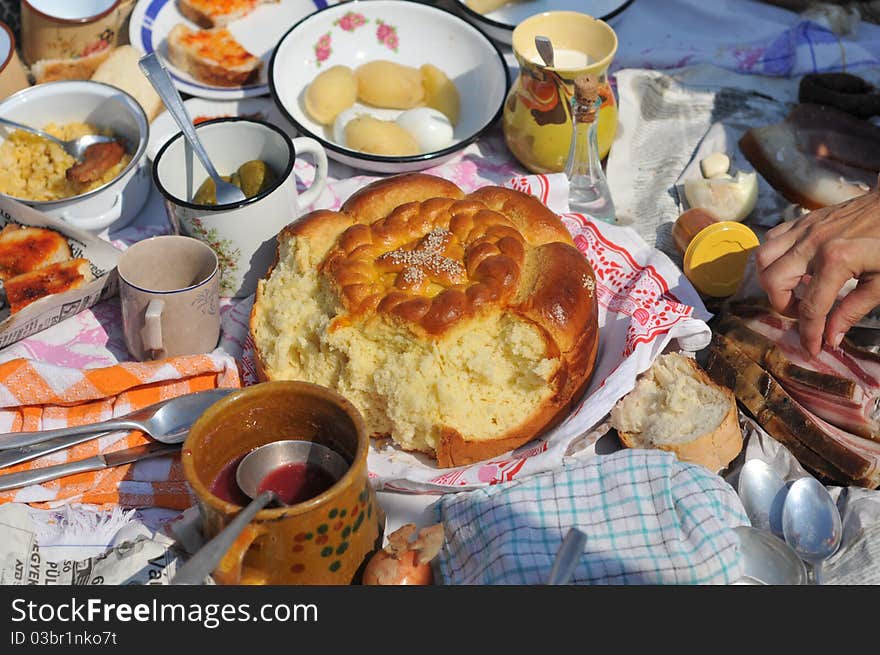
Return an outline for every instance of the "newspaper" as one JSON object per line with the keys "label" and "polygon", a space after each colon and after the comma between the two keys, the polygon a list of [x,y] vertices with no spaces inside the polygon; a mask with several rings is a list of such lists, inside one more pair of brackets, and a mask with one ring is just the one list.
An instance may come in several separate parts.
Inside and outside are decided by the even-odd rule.
{"label": "newspaper", "polygon": [[118,282],[115,268],[121,252],[108,242],[95,235],[70,225],[59,219],[46,215],[27,205],[7,197],[0,197],[0,228],[10,225],[18,225],[45,228],[58,232],[66,238],[73,258],[84,258],[89,260],[93,280],[78,288],[44,297],[11,315],[9,306],[0,306],[0,349],[58,323],[116,294],[118,290]]}
{"label": "newspaper", "polygon": [[[731,172],[754,170],[739,150],[737,143],[744,132],[751,127],[770,124],[782,120],[797,100],[797,80],[737,74],[711,65],[701,65],[664,73],[657,71],[633,69],[619,71],[616,76],[619,98],[619,131],[607,160],[607,174],[620,223],[634,228],[645,241],[661,250],[680,264],[681,256],[675,249],[671,234],[671,226],[686,206],[677,188],[686,179],[700,176],[699,160],[714,151],[727,153],[731,160]],[[759,226],[777,224],[789,204],[761,178],[758,205],[748,221]]]}
{"label": "newspaper", "polygon": [[[167,584],[176,572],[179,552],[174,546],[174,540],[158,532],[152,532],[136,521],[110,519],[108,523],[112,532],[107,547],[89,547],[94,554],[82,558],[76,557],[78,544],[51,554],[45,527],[27,505],[15,503],[0,505],[0,585],[122,585]],[[98,532],[91,529],[89,539],[96,542]],[[69,538],[73,531],[67,529]]]}

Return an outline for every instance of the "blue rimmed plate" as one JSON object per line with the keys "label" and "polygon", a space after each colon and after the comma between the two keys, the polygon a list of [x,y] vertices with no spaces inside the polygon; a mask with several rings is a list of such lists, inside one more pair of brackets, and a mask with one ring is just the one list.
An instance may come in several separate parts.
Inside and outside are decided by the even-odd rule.
{"label": "blue rimmed plate", "polygon": [[193,28],[198,27],[182,15],[178,9],[176,0],[140,0],[132,11],[129,29],[129,38],[132,45],[145,53],[158,52],[163,59],[180,92],[204,98],[227,100],[263,95],[268,93],[268,66],[274,48],[281,37],[290,27],[306,16],[329,5],[336,4],[336,0],[282,0],[277,3],[261,4],[251,14],[233,22],[227,27],[246,50],[262,58],[263,64],[258,81],[247,86],[225,87],[206,85],[171,64],[167,55],[167,35],[176,24],[181,22]]}

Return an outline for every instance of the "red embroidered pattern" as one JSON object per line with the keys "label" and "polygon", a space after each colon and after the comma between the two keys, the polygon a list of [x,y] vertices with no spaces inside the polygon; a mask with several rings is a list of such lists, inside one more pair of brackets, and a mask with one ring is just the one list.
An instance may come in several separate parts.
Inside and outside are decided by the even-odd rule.
{"label": "red embroidered pattern", "polygon": [[609,311],[624,314],[633,318],[627,330],[624,358],[632,353],[639,343],[647,343],[668,332],[671,327],[692,314],[693,307],[681,304],[670,292],[666,281],[653,266],[641,266],[628,251],[604,238],[590,220],[579,214],[565,214],[578,222],[578,232],[574,237],[575,245],[587,256],[596,274],[597,286],[597,298],[600,304]]}

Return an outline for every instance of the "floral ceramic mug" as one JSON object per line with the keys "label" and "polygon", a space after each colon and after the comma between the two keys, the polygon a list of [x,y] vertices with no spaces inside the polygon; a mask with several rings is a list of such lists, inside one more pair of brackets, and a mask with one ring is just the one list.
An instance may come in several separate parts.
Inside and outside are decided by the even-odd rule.
{"label": "floral ceramic mug", "polygon": [[[275,179],[258,193],[240,202],[226,205],[208,205],[195,203],[196,192],[209,176],[181,132],[173,137],[160,149],[153,162],[153,180],[163,196],[170,221],[184,232],[209,244],[219,255],[221,275],[221,295],[238,298],[248,296],[255,292],[258,281],[266,274],[275,256],[277,235],[284,227],[298,218],[304,209],[313,204],[325,187],[328,169],[326,153],[317,141],[304,137],[292,139],[279,127],[263,121],[239,118],[222,118],[197,124],[196,131],[213,165],[221,176],[233,173],[245,162],[261,159],[272,171]],[[315,161],[315,176],[308,189],[299,194],[294,173],[294,163],[300,154],[310,154]]]}
{"label": "floral ceramic mug", "polygon": [[[37,62],[49,60],[65,60],[65,67],[56,66],[58,77],[72,79],[88,79],[102,60],[101,54],[108,55],[118,42],[118,33],[133,4],[133,0],[21,0],[21,30],[22,54],[26,62],[33,68]],[[39,81],[43,81],[39,74],[35,73]]]}

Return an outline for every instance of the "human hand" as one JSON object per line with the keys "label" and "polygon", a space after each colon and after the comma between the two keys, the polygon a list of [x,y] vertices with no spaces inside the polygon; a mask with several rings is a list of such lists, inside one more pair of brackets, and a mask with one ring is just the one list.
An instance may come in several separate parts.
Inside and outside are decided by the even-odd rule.
{"label": "human hand", "polygon": [[[823,339],[832,346],[838,346],[845,333],[866,314],[880,304],[880,193],[875,191],[842,203],[813,211],[799,219],[784,223],[768,231],[766,241],[758,248],[756,259],[759,282],[768,295],[771,304],[779,313],[798,318],[802,346],[812,357],[819,354]],[[857,286],[831,310],[843,285],[852,278],[857,279]],[[803,281],[805,288],[800,301],[795,297],[794,290]]]}

